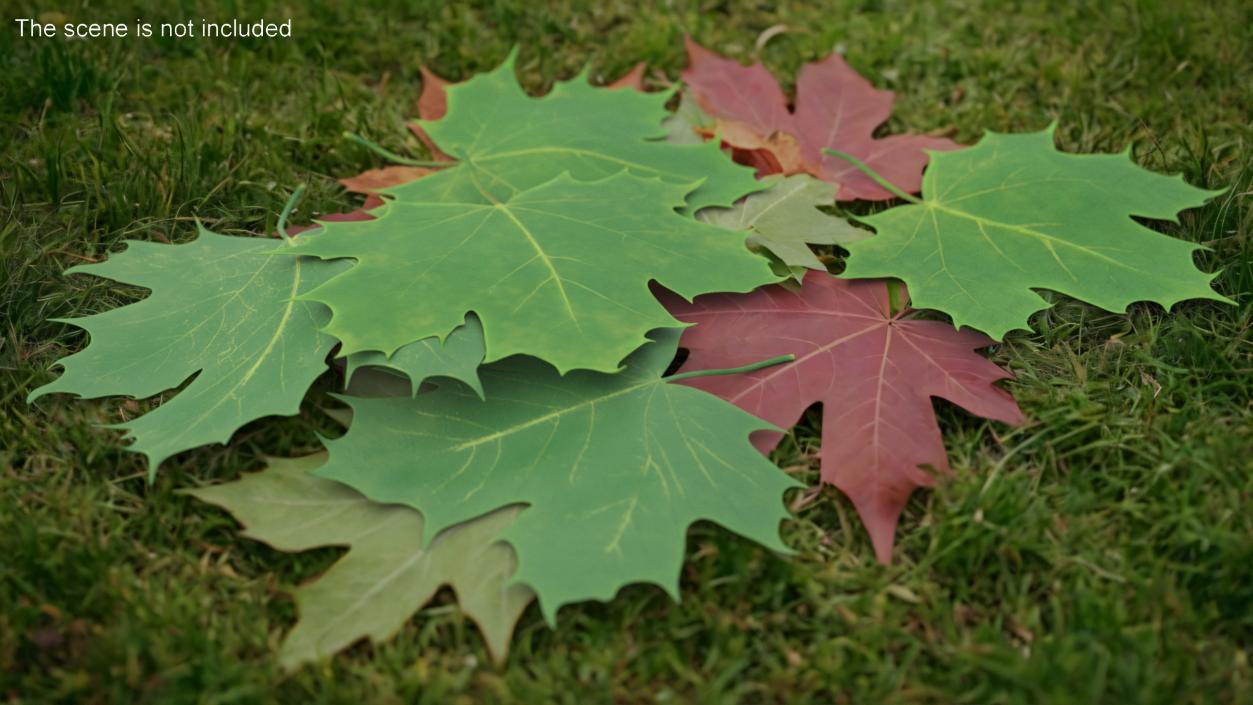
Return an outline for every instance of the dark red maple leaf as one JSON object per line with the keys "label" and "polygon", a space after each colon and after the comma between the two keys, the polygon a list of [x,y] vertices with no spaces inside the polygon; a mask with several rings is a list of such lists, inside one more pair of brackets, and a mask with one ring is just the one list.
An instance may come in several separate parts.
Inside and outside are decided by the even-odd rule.
{"label": "dark red maple leaf", "polygon": [[[796,361],[746,374],[695,378],[682,382],[704,389],[783,429],[793,426],[812,403],[823,403],[821,479],[839,488],[853,501],[867,528],[880,561],[889,563],[897,521],[914,488],[934,485],[935,477],[919,467],[928,464],[941,475],[951,472],[931,398],[942,397],[981,417],[1019,424],[1024,416],[1010,395],[994,383],[1012,375],[974,351],[995,341],[970,329],[956,330],[949,323],[908,319],[909,309],[891,315],[887,284],[878,280],[845,281],[811,270],[798,293],[781,286],[764,287],[748,294],[716,294],[698,297],[693,304],[662,291],[663,302],[678,319],[697,324],[685,330],[679,346],[690,351],[683,368],[700,369],[731,368],[779,355],[794,354]],[[752,437],[761,452],[770,452],[782,436],[776,432],[759,432]]]}
{"label": "dark red maple leaf", "polygon": [[945,138],[922,135],[893,135],[877,140],[873,131],[890,117],[894,93],[878,90],[856,72],[837,54],[803,66],[798,77],[795,110],[790,109],[788,100],[776,80],[759,62],[747,67],[702,48],[689,38],[686,43],[690,63],[681,76],[702,109],[717,121],[716,129],[725,143],[744,153],[740,159],[751,166],[787,173],[807,172],[839,185],[838,200],[887,200],[894,196],[844,160],[823,153],[824,148],[834,148],[859,158],[888,181],[911,193],[920,190],[922,171],[928,160],[925,150],[954,150],[961,146]]}

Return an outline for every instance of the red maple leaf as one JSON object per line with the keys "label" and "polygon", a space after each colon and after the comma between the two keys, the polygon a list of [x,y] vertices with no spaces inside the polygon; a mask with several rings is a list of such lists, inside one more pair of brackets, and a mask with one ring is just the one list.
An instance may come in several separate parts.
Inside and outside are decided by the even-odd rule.
{"label": "red maple leaf", "polygon": [[[424,64],[420,69],[422,80],[422,89],[416,105],[419,118],[423,120],[437,120],[443,117],[447,111],[446,88],[450,83],[427,68]],[[415,135],[431,152],[433,159],[440,160],[450,160],[451,158],[440,150],[418,124],[412,122],[408,127]]]}
{"label": "red maple leaf", "polygon": [[724,142],[734,148],[740,161],[768,172],[796,173],[804,171],[839,185],[838,200],[887,200],[894,196],[844,160],[824,154],[823,148],[835,148],[858,158],[890,182],[909,192],[919,192],[922,172],[929,158],[924,150],[954,150],[962,146],[948,139],[924,135],[893,135],[877,140],[873,131],[890,117],[894,93],[877,90],[836,54],[802,67],[798,78],[795,110],[790,109],[788,100],[776,80],[759,62],[747,67],[702,48],[689,38],[686,43],[690,63],[681,76],[702,109],[717,121],[714,128]]}
{"label": "red maple leaf", "polygon": [[375,194],[385,191],[391,187],[415,180],[430,173],[435,170],[429,168],[410,166],[388,166],[383,168],[370,169],[352,177],[344,178],[339,180],[346,190],[353,193],[367,194],[367,204],[373,203],[376,205],[362,205],[367,209],[383,204]]}
{"label": "red maple leaf", "polygon": [[[934,485],[935,477],[919,467],[927,464],[941,475],[951,472],[931,398],[942,397],[979,416],[1014,424],[1023,421],[1023,414],[1009,394],[993,384],[1012,375],[974,351],[995,341],[970,329],[956,330],[949,323],[908,319],[909,309],[891,315],[887,284],[877,280],[845,281],[811,270],[798,293],[780,286],[764,287],[748,294],[715,294],[698,297],[693,304],[663,292],[663,301],[678,319],[697,324],[685,330],[679,346],[690,351],[683,368],[708,369],[736,367],[774,356],[794,354],[796,361],[746,374],[696,378],[682,382],[704,389],[781,428],[791,428],[811,404],[822,402],[821,479],[843,491],[853,502],[867,527],[879,561],[889,563],[897,521],[914,488]],[[782,438],[778,432],[758,432],[752,439],[761,452],[770,452]]]}

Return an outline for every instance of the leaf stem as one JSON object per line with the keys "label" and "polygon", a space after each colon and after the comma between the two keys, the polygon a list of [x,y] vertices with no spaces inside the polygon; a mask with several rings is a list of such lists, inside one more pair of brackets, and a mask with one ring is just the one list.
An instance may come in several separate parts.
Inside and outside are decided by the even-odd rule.
{"label": "leaf stem", "polygon": [[427,161],[408,158],[391,151],[360,135],[352,132],[344,132],[343,136],[347,139],[360,145],[394,163],[403,165],[420,167],[435,168],[453,166],[458,162],[442,161]]}
{"label": "leaf stem", "polygon": [[300,184],[291,194],[280,214],[277,226],[278,233],[289,243],[292,241],[292,236],[286,231],[287,222],[291,212],[306,188],[306,184]]}
{"label": "leaf stem", "polygon": [[740,367],[708,370],[700,370],[671,375],[662,379],[666,381],[675,381],[699,377],[710,376],[738,374],[751,372],[768,367],[793,361],[796,359],[794,354],[787,354],[748,364]]}
{"label": "leaf stem", "polygon": [[890,316],[895,317],[904,307],[904,303],[902,300],[901,283],[895,279],[887,279],[886,284],[889,301],[889,312]]}
{"label": "leaf stem", "polygon": [[912,203],[918,204],[924,201],[904,191],[884,178],[859,159],[846,153],[826,147],[823,152],[849,162],[868,177],[887,190],[897,196]]}

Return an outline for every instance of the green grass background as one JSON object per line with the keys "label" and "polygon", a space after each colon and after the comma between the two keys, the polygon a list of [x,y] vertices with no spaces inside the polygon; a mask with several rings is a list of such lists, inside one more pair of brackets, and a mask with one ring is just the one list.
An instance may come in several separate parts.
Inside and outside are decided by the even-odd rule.
{"label": "green grass background", "polygon": [[[5,703],[262,703],[700,702],[861,703],[1253,703],[1253,519],[1248,508],[1253,481],[1253,252],[1249,196],[1253,183],[1253,3],[1176,0],[1095,3],[961,2],[504,2],[19,2],[5,2],[0,46],[0,687]],[[626,588],[613,603],[567,607],[551,631],[534,608],[524,616],[506,667],[490,666],[479,637],[446,594],[384,646],[362,646],[285,678],[272,657],[295,612],[286,591],[330,565],[336,550],[289,556],[239,538],[229,517],[173,491],[258,468],[260,455],[308,453],[324,423],[312,405],[299,418],[254,422],[229,445],[192,451],[167,464],[154,488],[144,485],[142,459],[121,449],[113,432],[95,426],[140,414],[148,402],[48,398],[29,408],[24,395],[55,375],[50,363],[87,342],[78,329],[48,320],[103,311],[142,294],[87,277],[61,277],[66,266],[104,257],[126,238],[176,242],[192,236],[194,216],[225,234],[266,232],[295,184],[310,183],[295,222],[356,205],[334,182],[380,162],[339,135],[356,130],[399,152],[421,153],[402,125],[412,113],[420,62],[455,80],[493,66],[519,44],[522,81],[537,92],[590,62],[597,80],[612,79],[642,59],[657,78],[679,75],[684,32],[723,54],[761,59],[790,85],[799,65],[838,48],[873,83],[899,93],[892,130],[943,131],[969,143],[985,130],[1034,131],[1056,120],[1062,149],[1116,152],[1131,142],[1138,163],[1228,193],[1161,229],[1212,248],[1197,259],[1238,306],[1196,303],[1110,314],[1065,298],[989,354],[1018,375],[1009,386],[1032,421],[1020,429],[990,425],[938,403],[956,476],[937,491],[917,493],[904,518],[894,565],[878,566],[850,504],[832,490],[790,497],[798,513],[783,531],[799,555],[783,560],[707,524],[692,529],[679,606],[649,586]],[[295,19],[289,40],[20,40],[10,19],[48,12],[76,20]],[[816,479],[816,411],[776,458],[807,482]],[[789,30],[755,50],[758,34],[777,23]]]}

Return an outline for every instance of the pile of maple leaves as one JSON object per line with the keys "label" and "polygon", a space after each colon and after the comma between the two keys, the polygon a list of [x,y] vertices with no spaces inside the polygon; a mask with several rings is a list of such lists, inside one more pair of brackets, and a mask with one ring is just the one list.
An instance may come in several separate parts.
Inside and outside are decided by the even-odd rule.
{"label": "pile of maple leaves", "polygon": [[[876,90],[835,55],[801,69],[794,107],[762,66],[743,67],[691,43],[678,110],[666,110],[679,90],[644,92],[641,67],[604,89],[579,77],[532,98],[516,82],[513,57],[493,71],[452,86],[427,71],[415,130],[436,161],[379,168],[344,182],[368,202],[293,237],[280,219],[281,240],[200,232],[186,245],[133,242],[105,262],[72,269],[151,290],[137,303],[71,322],[90,333],[90,346],[59,361],[63,375],[32,393],[146,398],[186,385],[155,409],[121,425],[154,472],[167,458],[198,445],[227,442],[240,426],[264,416],[295,414],[314,381],[332,368],[344,382],[346,407],[326,411],[348,430],[314,456],[271,460],[259,474],[189,492],[236,515],[251,537],[286,552],[335,545],[351,549],[323,577],[297,590],[300,618],[279,655],[288,668],[334,652],[363,637],[386,640],[443,585],[450,585],[498,659],[505,655],[514,624],[533,599],[551,624],[565,603],[611,599],[625,583],[655,583],[676,598],[687,527],[707,519],[779,552],[784,492],[798,484],[765,456],[813,403],[822,403],[821,479],[841,489],[858,508],[880,561],[890,560],[896,523],[911,492],[949,470],[931,398],[942,397],[978,416],[1013,424],[1024,416],[998,381],[1011,375],[977,353],[1047,305],[1033,288],[1062,292],[1116,312],[1139,300],[1220,299],[1191,259],[1198,246],[1158,234],[1131,218],[1169,219],[1215,194],[1136,167],[1127,154],[1079,156],[1056,151],[1051,132],[987,136],[969,148],[929,135],[873,136],[891,111],[892,94]],[[856,199],[904,202],[851,224],[818,208]],[[837,245],[849,253],[843,275],[833,277],[811,247]],[[916,307],[947,313],[953,324],[917,316],[906,302],[906,285]]]}

